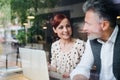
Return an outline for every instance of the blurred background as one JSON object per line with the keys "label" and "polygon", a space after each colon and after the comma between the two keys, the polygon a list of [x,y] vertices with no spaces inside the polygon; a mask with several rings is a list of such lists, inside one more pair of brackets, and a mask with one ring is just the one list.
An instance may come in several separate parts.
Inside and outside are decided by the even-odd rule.
{"label": "blurred background", "polygon": [[[50,22],[51,22],[53,16],[58,13],[62,13],[68,16],[71,20],[72,25],[73,29],[73,37],[79,38],[85,41],[87,40],[87,38],[86,34],[83,34],[76,30],[83,26],[84,16],[84,14],[82,9],[83,3],[87,0],[0,0],[0,43],[1,41],[0,48],[0,71],[0,77],[2,68],[6,68],[6,69],[11,66],[21,65],[18,62],[20,58],[19,56],[19,52],[18,48],[21,47],[27,47],[37,49],[41,49],[45,50],[48,54],[49,57],[47,58],[50,58],[50,50],[52,42],[56,41],[56,37],[54,36]],[[120,0],[106,0],[115,4],[113,5],[118,11],[117,22],[120,26]]]}

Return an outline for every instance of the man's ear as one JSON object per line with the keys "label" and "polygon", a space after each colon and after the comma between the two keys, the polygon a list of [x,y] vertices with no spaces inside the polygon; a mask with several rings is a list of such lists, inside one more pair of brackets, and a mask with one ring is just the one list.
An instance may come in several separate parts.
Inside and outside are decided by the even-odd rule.
{"label": "man's ear", "polygon": [[102,28],[104,31],[108,29],[110,25],[110,22],[105,20],[106,21],[103,21],[102,25],[101,23]]}
{"label": "man's ear", "polygon": [[56,32],[56,30],[53,26],[53,30],[55,34]]}

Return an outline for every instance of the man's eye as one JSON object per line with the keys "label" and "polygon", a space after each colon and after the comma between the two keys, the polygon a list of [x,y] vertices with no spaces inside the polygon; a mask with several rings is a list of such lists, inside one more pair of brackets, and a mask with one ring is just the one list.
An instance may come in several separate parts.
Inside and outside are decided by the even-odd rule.
{"label": "man's eye", "polygon": [[89,23],[85,22],[85,25],[92,25]]}

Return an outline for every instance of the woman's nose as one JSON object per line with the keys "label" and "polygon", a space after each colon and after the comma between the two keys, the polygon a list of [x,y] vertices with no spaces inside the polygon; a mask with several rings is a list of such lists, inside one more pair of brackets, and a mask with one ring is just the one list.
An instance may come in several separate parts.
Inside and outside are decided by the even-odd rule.
{"label": "woman's nose", "polygon": [[66,31],[67,31],[67,28],[65,26],[63,30]]}

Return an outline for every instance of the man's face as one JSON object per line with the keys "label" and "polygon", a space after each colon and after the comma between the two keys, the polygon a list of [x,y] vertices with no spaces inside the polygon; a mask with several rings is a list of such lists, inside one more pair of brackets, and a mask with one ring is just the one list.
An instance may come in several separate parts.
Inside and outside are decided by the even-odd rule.
{"label": "man's face", "polygon": [[101,37],[103,32],[101,24],[99,17],[96,13],[91,10],[90,10],[86,12],[85,17],[85,24],[83,28],[83,32],[87,33],[88,39],[92,40],[98,38],[100,38]]}

